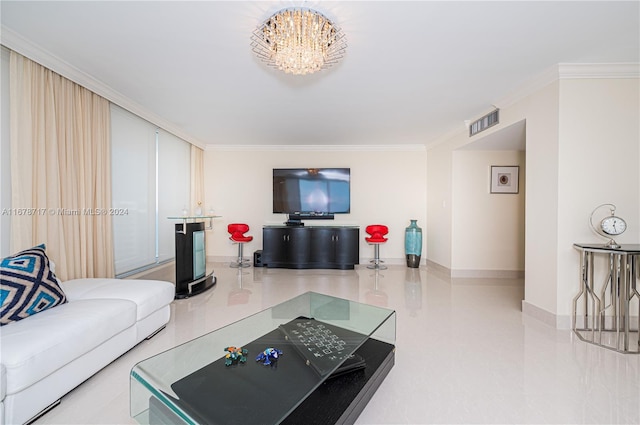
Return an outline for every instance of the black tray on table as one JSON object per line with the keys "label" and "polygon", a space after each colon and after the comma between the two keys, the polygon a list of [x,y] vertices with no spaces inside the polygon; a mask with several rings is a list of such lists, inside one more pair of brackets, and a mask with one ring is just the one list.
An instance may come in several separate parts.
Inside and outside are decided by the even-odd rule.
{"label": "black tray on table", "polygon": [[[248,350],[246,363],[237,363],[226,367],[224,358],[219,359],[175,382],[170,386],[178,398],[164,394],[199,424],[240,424],[303,423],[307,424],[352,423],[393,365],[393,345],[366,337],[356,332],[304,317],[298,317],[242,347]],[[150,405],[150,423],[176,423],[176,414],[151,396]],[[256,356],[268,347],[273,347],[282,351],[280,358],[268,366],[256,361]],[[318,375],[328,375],[326,380],[318,386]],[[291,407],[295,407],[286,418],[282,419],[282,413]],[[300,394],[312,393],[304,400],[300,400]]]}

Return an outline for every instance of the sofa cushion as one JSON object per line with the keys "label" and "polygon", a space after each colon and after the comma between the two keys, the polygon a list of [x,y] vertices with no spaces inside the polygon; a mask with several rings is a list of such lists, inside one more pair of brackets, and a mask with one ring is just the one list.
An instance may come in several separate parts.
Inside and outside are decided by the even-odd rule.
{"label": "sofa cushion", "polygon": [[156,311],[168,305],[174,299],[175,293],[175,288],[173,284],[165,281],[125,279],[91,278],[70,280],[62,283],[62,287],[70,300],[83,299],[126,299],[137,303],[137,315],[136,319],[140,321]]}
{"label": "sofa cushion", "polygon": [[18,321],[66,302],[65,294],[59,285],[56,277],[50,267],[49,260],[45,252],[45,246],[41,245],[3,259],[0,263],[0,325],[3,326]]}
{"label": "sofa cushion", "polygon": [[19,392],[88,352],[119,333],[135,325],[136,317],[136,303],[126,300],[85,300],[73,301],[33,316],[28,319],[13,323],[2,328],[1,341],[1,353],[2,363],[6,366],[7,380],[7,395]]}

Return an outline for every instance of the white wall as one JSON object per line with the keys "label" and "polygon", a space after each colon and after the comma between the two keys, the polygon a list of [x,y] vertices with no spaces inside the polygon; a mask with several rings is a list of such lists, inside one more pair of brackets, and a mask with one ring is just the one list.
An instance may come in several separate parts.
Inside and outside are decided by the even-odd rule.
{"label": "white wall", "polygon": [[525,235],[525,298],[523,306],[531,306],[537,311],[555,314],[557,303],[557,260],[558,192],[558,161],[559,81],[554,80],[531,93],[500,109],[500,124],[490,129],[487,133],[495,132],[525,120],[526,154]]}
{"label": "white wall", "polygon": [[[557,303],[557,245],[558,159],[558,81],[549,84],[531,94],[500,110],[500,123],[470,139],[465,132],[457,134],[443,141],[433,149],[428,151],[429,165],[448,159],[453,168],[453,152],[463,146],[472,146],[474,142],[522,121],[526,121],[526,144],[525,177],[526,181],[525,204],[525,302],[545,312],[555,312]],[[439,223],[431,223],[433,216],[430,205],[428,226],[430,236],[432,226],[438,228],[441,233],[452,232],[454,216],[463,217],[467,214],[475,214],[475,208],[470,211],[462,209],[456,212],[451,209],[449,229],[439,227]],[[483,266],[475,262],[477,269],[483,269],[497,260],[488,257]],[[496,251],[495,241],[491,241],[489,245],[475,248]],[[483,215],[500,214],[499,208],[488,208]],[[447,174],[443,173],[439,178],[439,186],[446,187],[447,183],[443,181]],[[452,239],[449,246],[444,245],[438,249],[454,249]],[[438,263],[452,269],[453,260],[448,264]],[[431,256],[434,251],[429,249],[429,260],[435,261]],[[429,190],[435,185],[429,180]],[[454,179],[452,171],[449,186]],[[440,258],[444,257],[446,253],[440,253]]]}
{"label": "white wall", "polygon": [[[227,225],[233,222],[244,222],[249,224],[254,240],[245,247],[246,257],[262,247],[262,226],[266,224],[281,224],[288,218],[283,214],[272,214],[272,169],[292,167],[347,167],[351,169],[351,214],[337,215],[333,221],[306,221],[307,225],[347,224],[360,226],[360,257],[362,262],[368,261],[373,255],[373,248],[364,241],[366,225],[377,223],[389,226],[389,240],[380,250],[381,258],[391,263],[404,263],[404,230],[409,224],[409,219],[417,219],[419,226],[423,227],[423,245],[426,237],[426,150],[422,147],[416,147],[379,149],[356,148],[352,150],[323,148],[309,149],[292,147],[288,149],[206,149],[204,158],[205,174],[205,209],[213,208],[223,218],[215,220],[213,233],[207,233],[207,256],[214,258],[230,258],[237,254],[237,247],[228,240]],[[423,247],[423,263],[426,255]]]}
{"label": "white wall", "polygon": [[[452,277],[470,277],[478,275],[480,271],[504,271],[515,272],[524,271],[525,243],[525,196],[526,180],[525,153],[517,151],[489,151],[459,150],[453,152],[452,197],[452,254],[451,271]],[[490,194],[491,165],[504,166],[519,166],[519,194]]]}
{"label": "white wall", "polygon": [[[525,310],[530,307],[543,313],[540,317],[560,328],[569,328],[573,298],[579,291],[579,253],[572,247],[575,242],[605,243],[590,230],[588,219],[593,209],[600,204],[610,201],[618,206],[618,213],[626,217],[630,229],[618,240],[622,243],[638,243],[640,239],[640,173],[638,166],[640,157],[639,92],[638,79],[601,78],[562,78],[508,108],[509,123],[526,117],[527,153],[526,241]],[[617,156],[610,155],[609,151],[624,152]]]}
{"label": "white wall", "polygon": [[[525,253],[524,242],[525,227],[524,214],[526,191],[526,173],[525,154],[514,149],[510,151],[474,150],[473,145],[489,135],[505,128],[508,124],[500,125],[470,138],[467,131],[462,126],[460,131],[444,139],[428,151],[427,213],[428,217],[427,229],[428,237],[427,244],[428,260],[450,270],[452,277],[516,276],[525,269]],[[520,165],[520,193],[516,195],[489,195],[490,165]],[[495,227],[495,223],[501,223],[501,227]]]}
{"label": "white wall", "polygon": [[427,246],[428,260],[449,269],[451,268],[452,226],[452,153],[454,148],[458,144],[445,143],[429,150],[427,154],[427,214],[428,218],[427,227]]}
{"label": "white wall", "polygon": [[[640,79],[631,79],[573,79],[561,80],[559,90],[560,107],[559,136],[558,215],[558,235],[557,242],[558,260],[557,283],[558,302],[556,308],[557,314],[565,319],[571,312],[571,300],[578,290],[579,255],[571,244],[578,242],[606,243],[606,240],[595,235],[588,225],[589,217],[594,208],[603,203],[614,203],[617,207],[617,214],[626,220],[629,229],[615,240],[619,243],[639,244],[640,238]],[[607,209],[598,213],[609,214]]]}
{"label": "white wall", "polygon": [[[606,242],[591,231],[587,221],[593,209],[600,204],[610,202],[618,206],[617,212],[627,220],[629,230],[617,240],[621,243],[640,243],[640,108],[639,101],[640,83],[638,78],[566,78],[562,77],[501,108],[500,124],[486,131],[487,135],[526,119],[525,272],[525,297],[523,309],[560,328],[569,328],[572,300],[579,290],[579,253],[572,247],[575,242],[598,243]],[[445,189],[450,183],[454,194],[456,181],[465,176],[466,170],[455,170],[454,151],[464,144],[462,135],[458,134],[443,141],[428,152],[429,176],[429,195],[428,226],[430,238],[435,239],[432,229],[438,229],[444,242],[449,229],[440,226],[447,221],[435,222],[439,205],[430,202],[448,199]],[[429,247],[429,258],[446,258],[446,252],[435,252],[436,249],[451,249],[457,256],[460,241],[456,239],[456,219],[467,220],[467,215],[477,211],[455,210],[455,203],[451,213],[453,234],[450,245],[443,243],[441,247]],[[458,267],[456,256],[450,263],[439,263],[447,267]],[[436,181],[432,181],[436,167],[441,167]]]}

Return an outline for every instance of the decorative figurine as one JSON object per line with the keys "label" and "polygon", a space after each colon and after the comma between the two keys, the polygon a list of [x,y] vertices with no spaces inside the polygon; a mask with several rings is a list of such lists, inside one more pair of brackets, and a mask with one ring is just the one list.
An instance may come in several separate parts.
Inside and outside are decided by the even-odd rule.
{"label": "decorative figurine", "polygon": [[275,362],[278,360],[279,356],[283,354],[281,350],[274,348],[271,347],[267,348],[261,353],[256,357],[256,361],[263,361],[263,365],[269,365],[273,362]]}
{"label": "decorative figurine", "polygon": [[234,362],[245,363],[247,359],[246,354],[248,354],[248,350],[240,347],[231,346],[224,349],[227,353],[228,352],[225,356],[225,366],[231,366]]}

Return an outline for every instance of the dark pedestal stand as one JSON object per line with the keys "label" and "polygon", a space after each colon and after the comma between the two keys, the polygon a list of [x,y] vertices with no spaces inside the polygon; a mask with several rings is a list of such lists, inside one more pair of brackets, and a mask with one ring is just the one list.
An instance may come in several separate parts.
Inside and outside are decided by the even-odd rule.
{"label": "dark pedestal stand", "polygon": [[206,261],[204,237],[204,222],[197,222],[195,223],[187,223],[175,224],[176,292],[175,299],[186,298],[203,292],[214,286],[216,282],[216,278],[212,272],[206,276]]}

